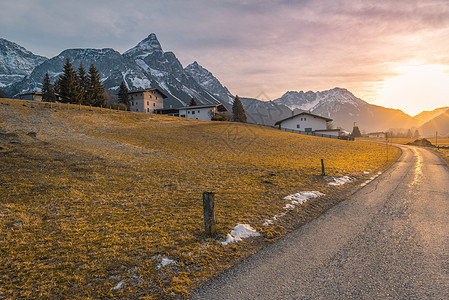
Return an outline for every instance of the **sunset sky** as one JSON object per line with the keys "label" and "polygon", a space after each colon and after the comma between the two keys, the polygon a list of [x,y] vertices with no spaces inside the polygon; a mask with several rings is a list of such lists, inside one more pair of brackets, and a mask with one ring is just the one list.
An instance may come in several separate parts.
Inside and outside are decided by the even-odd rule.
{"label": "sunset sky", "polygon": [[245,0],[233,1],[198,1],[98,0],[57,1],[53,0],[0,0],[2,11],[0,22],[0,37],[18,43],[34,53],[51,57],[68,48],[113,48],[121,53],[134,46],[152,32],[156,34],[165,51],[173,51],[185,67],[195,60],[210,71],[234,94],[245,97],[257,97],[263,94],[262,100],[276,99],[288,91],[326,90],[336,87],[346,88],[359,97],[371,103],[400,109],[411,115],[443,106],[449,106],[449,0],[422,0],[360,1],[356,0],[286,1]]}

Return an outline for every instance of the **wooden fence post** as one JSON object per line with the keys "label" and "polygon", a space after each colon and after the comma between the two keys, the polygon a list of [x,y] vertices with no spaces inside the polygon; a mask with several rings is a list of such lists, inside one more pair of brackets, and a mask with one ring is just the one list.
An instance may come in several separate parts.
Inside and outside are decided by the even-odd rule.
{"label": "wooden fence post", "polygon": [[203,193],[203,201],[204,219],[205,231],[208,236],[212,237],[215,235],[216,231],[215,217],[214,210],[214,193],[212,192],[207,192],[207,191]]}
{"label": "wooden fence post", "polygon": [[325,160],[321,159],[321,175],[324,176],[325,176],[325,172],[324,161]]}

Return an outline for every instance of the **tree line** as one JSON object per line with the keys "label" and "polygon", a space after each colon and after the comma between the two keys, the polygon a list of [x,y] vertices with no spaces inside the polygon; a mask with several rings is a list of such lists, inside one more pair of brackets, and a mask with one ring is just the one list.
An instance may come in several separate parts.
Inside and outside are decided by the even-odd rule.
{"label": "tree line", "polygon": [[52,102],[59,101],[65,103],[99,106],[105,106],[106,100],[105,95],[105,88],[101,82],[99,72],[92,63],[87,73],[86,72],[82,64],[79,65],[78,72],[75,71],[68,57],[63,68],[64,70],[63,74],[59,77],[53,85],[50,80],[48,72],[45,75],[42,90],[42,100],[45,101]]}
{"label": "tree line", "polygon": [[[68,56],[63,67],[64,71],[62,75],[57,79],[54,85],[51,82],[48,72],[45,75],[42,90],[42,101],[53,102],[59,101],[65,103],[99,106],[105,106],[106,102],[105,92],[105,88],[101,82],[99,72],[92,63],[87,74],[82,64],[79,65],[78,72],[75,71]],[[236,95],[232,109],[233,121],[246,123],[247,119],[245,111],[241,102],[240,98]],[[129,110],[129,102],[128,89],[124,81],[122,81],[118,93],[118,103],[125,105]],[[196,102],[192,97],[190,106],[197,106]]]}

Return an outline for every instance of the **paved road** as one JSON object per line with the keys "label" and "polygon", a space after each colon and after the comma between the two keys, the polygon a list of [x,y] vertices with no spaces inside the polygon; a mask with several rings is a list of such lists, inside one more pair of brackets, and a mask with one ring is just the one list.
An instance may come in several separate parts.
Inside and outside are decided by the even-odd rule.
{"label": "paved road", "polygon": [[192,299],[427,299],[449,299],[449,169],[437,155],[426,149],[403,146],[403,156],[386,172],[345,201],[336,206],[317,219],[307,224],[205,284],[192,295]]}

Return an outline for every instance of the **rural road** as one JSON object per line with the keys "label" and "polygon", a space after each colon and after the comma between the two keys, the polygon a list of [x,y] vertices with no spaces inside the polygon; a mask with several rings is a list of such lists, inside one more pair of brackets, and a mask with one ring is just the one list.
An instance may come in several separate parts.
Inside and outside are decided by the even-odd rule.
{"label": "rural road", "polygon": [[449,170],[441,158],[429,150],[402,145],[403,155],[390,169],[362,189],[321,216],[274,243],[200,287],[191,295],[191,299],[425,299],[449,299]]}

